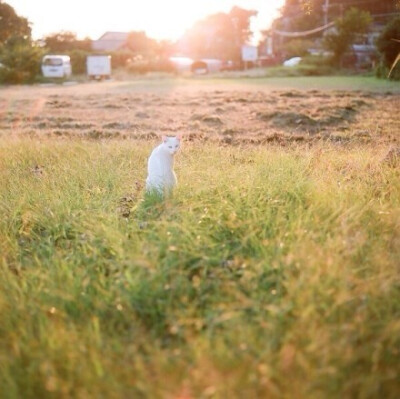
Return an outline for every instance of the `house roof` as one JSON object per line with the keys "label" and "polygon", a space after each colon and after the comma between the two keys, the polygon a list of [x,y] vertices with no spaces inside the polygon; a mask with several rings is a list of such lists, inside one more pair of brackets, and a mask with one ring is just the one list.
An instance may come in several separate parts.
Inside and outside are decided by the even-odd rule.
{"label": "house roof", "polygon": [[106,32],[97,40],[92,41],[92,49],[98,51],[114,51],[123,48],[127,41],[129,33],[125,32]]}
{"label": "house roof", "polygon": [[98,40],[98,41],[103,40],[109,40],[126,41],[129,35],[129,33],[125,32],[105,32]]}

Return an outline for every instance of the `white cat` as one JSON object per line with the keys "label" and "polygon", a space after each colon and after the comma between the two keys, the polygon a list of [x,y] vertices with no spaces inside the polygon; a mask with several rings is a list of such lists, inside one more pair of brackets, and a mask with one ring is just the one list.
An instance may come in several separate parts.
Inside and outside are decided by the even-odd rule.
{"label": "white cat", "polygon": [[182,137],[179,135],[175,137],[162,136],[162,143],[153,150],[148,160],[148,175],[146,181],[146,188],[148,192],[155,191],[161,194],[169,194],[176,185],[177,183],[177,179],[173,169],[174,156],[180,147],[180,144]]}

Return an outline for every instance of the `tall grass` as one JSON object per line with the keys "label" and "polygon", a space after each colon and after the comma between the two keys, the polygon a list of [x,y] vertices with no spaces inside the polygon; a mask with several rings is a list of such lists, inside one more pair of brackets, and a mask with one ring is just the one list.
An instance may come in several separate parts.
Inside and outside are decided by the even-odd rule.
{"label": "tall grass", "polygon": [[147,157],[151,147],[148,143],[71,141],[31,141],[23,139],[0,142],[0,268],[0,396],[6,398],[120,398],[127,397],[176,398],[180,397],[249,398],[397,398],[400,391],[400,287],[399,270],[400,248],[400,171],[381,161],[383,148],[334,146],[249,148],[218,147],[205,144],[187,144],[177,157],[176,172],[180,183],[173,198],[160,203],[136,190],[135,181],[144,181]]}

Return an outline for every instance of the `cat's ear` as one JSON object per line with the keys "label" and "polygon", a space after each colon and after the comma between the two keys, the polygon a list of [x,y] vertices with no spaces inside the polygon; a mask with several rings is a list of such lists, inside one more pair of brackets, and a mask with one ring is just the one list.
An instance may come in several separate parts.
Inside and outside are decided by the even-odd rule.
{"label": "cat's ear", "polygon": [[167,141],[168,137],[164,135],[162,137],[162,141],[165,142]]}
{"label": "cat's ear", "polygon": [[181,141],[183,137],[182,134],[178,134],[177,136],[176,134],[176,138]]}

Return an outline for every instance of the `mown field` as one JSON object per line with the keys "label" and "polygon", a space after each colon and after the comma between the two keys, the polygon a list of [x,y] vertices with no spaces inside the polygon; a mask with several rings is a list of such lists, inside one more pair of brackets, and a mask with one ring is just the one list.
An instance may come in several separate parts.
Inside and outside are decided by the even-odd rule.
{"label": "mown field", "polygon": [[[207,80],[144,80],[58,86],[0,87],[0,398],[373,398],[397,399],[400,395],[400,155],[399,84],[371,79],[328,78]],[[159,203],[143,193],[147,158],[162,134],[184,133],[185,141],[175,163],[179,184],[172,198]]]}

